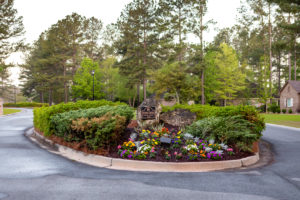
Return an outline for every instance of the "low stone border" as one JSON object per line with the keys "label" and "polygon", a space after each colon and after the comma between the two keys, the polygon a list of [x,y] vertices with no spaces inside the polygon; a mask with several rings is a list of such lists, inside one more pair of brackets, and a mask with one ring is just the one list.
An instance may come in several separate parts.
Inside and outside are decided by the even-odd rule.
{"label": "low stone border", "polygon": [[91,154],[87,154],[80,151],[75,150],[65,146],[57,144],[38,133],[34,129],[30,129],[33,130],[32,136],[36,136],[37,140],[32,137],[30,137],[31,140],[39,144],[44,143],[53,147],[56,151],[51,151],[62,156],[82,163],[104,168],[120,170],[139,171],[169,172],[204,172],[220,170],[245,167],[255,164],[259,159],[259,152],[255,153],[255,155],[245,158],[237,160],[220,161],[200,162],[187,162],[183,163],[165,162],[138,161],[134,160],[128,160],[116,158],[111,158],[103,156]]}

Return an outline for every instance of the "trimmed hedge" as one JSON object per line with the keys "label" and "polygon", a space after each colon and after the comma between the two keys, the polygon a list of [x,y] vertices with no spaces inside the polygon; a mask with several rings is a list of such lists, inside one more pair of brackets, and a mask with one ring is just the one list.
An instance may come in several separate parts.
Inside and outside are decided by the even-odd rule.
{"label": "trimmed hedge", "polygon": [[17,103],[4,103],[3,106],[6,107],[44,107],[42,106],[47,107],[50,105],[48,103],[44,103],[28,102],[21,102]]}
{"label": "trimmed hedge", "polygon": [[199,120],[208,117],[223,117],[236,116],[240,116],[244,119],[254,124],[253,130],[252,130],[256,135],[261,136],[262,132],[265,128],[265,124],[264,119],[255,108],[256,107],[250,106],[232,106],[220,107],[205,105],[193,104],[195,105],[184,105],[178,104],[171,107],[163,107],[163,112],[171,111],[177,109],[185,109],[189,110],[197,115],[197,119]]}
{"label": "trimmed hedge", "polygon": [[47,136],[51,135],[50,128],[50,118],[55,115],[61,113],[67,112],[69,111],[82,109],[95,108],[107,105],[112,106],[123,105],[127,105],[124,103],[116,102],[112,102],[104,100],[101,100],[97,101],[81,101],[75,102],[63,103],[48,107],[35,108],[34,111],[34,127],[41,131],[42,132]]}
{"label": "trimmed hedge", "polygon": [[73,111],[63,113],[52,116],[50,122],[50,129],[52,133],[59,137],[63,137],[65,141],[75,141],[80,142],[84,141],[88,146],[91,149],[95,150],[101,147],[105,147],[110,148],[110,146],[115,146],[120,138],[121,135],[133,117],[133,109],[128,106],[103,106],[96,108],[84,109]]}

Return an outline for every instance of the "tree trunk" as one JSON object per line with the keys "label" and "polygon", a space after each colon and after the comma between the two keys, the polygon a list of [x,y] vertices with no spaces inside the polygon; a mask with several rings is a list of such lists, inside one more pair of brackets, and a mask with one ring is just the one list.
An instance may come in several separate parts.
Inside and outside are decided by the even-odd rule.
{"label": "tree trunk", "polygon": [[48,99],[49,105],[50,107],[52,104],[52,89],[49,89]]}
{"label": "tree trunk", "polygon": [[175,91],[176,99],[177,103],[180,104],[180,100],[179,95],[177,91]]}
{"label": "tree trunk", "polygon": [[295,37],[294,46],[294,79],[296,82],[297,78],[297,53],[296,49],[297,41],[297,37]]}
{"label": "tree trunk", "polygon": [[147,82],[146,78],[144,78],[143,83],[143,98],[145,101],[147,97],[146,92]]}
{"label": "tree trunk", "polygon": [[278,94],[280,97],[281,83],[281,56],[279,52],[278,59]]}
{"label": "tree trunk", "polygon": [[[200,37],[201,53],[201,59],[203,63],[203,3],[202,1],[200,8]],[[204,74],[205,72],[204,65],[201,73],[201,104],[204,105],[205,103],[205,94],[204,85],[205,87]]]}
{"label": "tree trunk", "polygon": [[68,101],[68,91],[66,79],[66,68],[64,64],[63,66],[63,70],[64,84],[64,103],[67,103]]}
{"label": "tree trunk", "polygon": [[[289,80],[291,80],[291,49],[289,49],[288,58],[289,72]],[[289,12],[288,20],[288,24],[290,24],[290,14]]]}
{"label": "tree trunk", "polygon": [[271,16],[271,11],[270,2],[269,4],[269,55],[270,75],[269,79],[270,89],[270,96],[272,102],[272,31]]}
{"label": "tree trunk", "polygon": [[178,23],[179,27],[178,25],[179,31],[178,29],[179,33],[179,47],[180,45],[179,52],[180,50],[179,55],[179,62],[183,61],[182,60],[182,38],[181,34],[182,36],[181,23],[181,8],[179,8],[179,15],[178,13],[179,22],[178,20],[179,25]]}
{"label": "tree trunk", "polygon": [[147,45],[146,41],[147,37],[145,29],[145,23],[144,25],[144,29],[143,40],[144,46],[143,44],[144,48],[143,64],[144,71],[143,86],[143,98],[145,101],[147,97],[146,95],[147,85],[146,70],[145,68],[147,64]]}
{"label": "tree trunk", "polygon": [[137,83],[137,104],[139,107],[140,103],[140,83]]}

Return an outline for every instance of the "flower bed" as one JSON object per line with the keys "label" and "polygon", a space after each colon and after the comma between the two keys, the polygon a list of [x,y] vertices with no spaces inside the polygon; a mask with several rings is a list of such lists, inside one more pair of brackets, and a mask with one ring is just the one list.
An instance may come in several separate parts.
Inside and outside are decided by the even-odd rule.
{"label": "flower bed", "polygon": [[131,134],[129,140],[118,146],[118,153],[119,157],[126,159],[139,160],[162,161],[182,162],[191,161],[205,161],[230,160],[237,159],[253,155],[251,152],[242,152],[236,147],[223,144],[214,143],[214,140],[209,141],[195,137],[188,133],[185,133],[173,127],[169,129],[165,127],[158,131],[144,130],[140,132]]}

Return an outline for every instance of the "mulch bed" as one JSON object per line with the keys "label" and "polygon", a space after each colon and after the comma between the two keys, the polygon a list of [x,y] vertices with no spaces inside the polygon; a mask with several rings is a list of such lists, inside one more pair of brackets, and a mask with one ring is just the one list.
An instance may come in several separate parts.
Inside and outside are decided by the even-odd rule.
{"label": "mulch bed", "polygon": [[[244,158],[255,154],[248,152],[241,152],[237,151],[237,148],[233,147],[235,154],[231,156],[227,155],[228,154],[223,154],[223,158],[220,160],[202,159],[200,158],[197,160],[192,161],[184,158],[177,160],[174,155],[174,151],[180,152],[179,149],[170,149],[168,145],[161,145],[157,150],[156,158],[147,158],[142,161],[172,162],[208,162],[215,161],[234,160]],[[94,154],[99,155],[116,158],[120,158],[117,146],[112,147],[108,150],[104,149],[92,150],[88,148],[85,141],[79,142],[70,142],[64,141],[64,139],[55,135],[51,135],[48,139],[52,140],[54,143],[58,144],[89,154]],[[119,144],[123,144],[123,142],[127,141],[137,124],[136,120],[132,120],[122,136],[119,141]],[[171,133],[172,132],[177,132],[179,127],[174,127],[165,123],[165,127],[169,129]],[[171,159],[167,161],[163,155],[164,151],[169,151],[171,155]],[[39,134],[44,135],[43,133],[36,129],[35,129]],[[132,158],[127,160],[133,160]]]}

